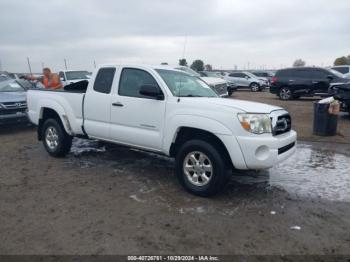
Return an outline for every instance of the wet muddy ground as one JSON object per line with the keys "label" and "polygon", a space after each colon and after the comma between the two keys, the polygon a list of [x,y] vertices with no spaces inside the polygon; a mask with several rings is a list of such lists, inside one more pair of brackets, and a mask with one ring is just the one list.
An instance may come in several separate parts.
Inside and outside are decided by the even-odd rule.
{"label": "wet muddy ground", "polygon": [[0,150],[0,254],[199,254],[333,254],[350,255],[350,148],[347,144],[313,143],[299,142],[297,153],[291,159],[268,171],[260,172],[235,172],[223,193],[216,197],[208,199],[195,197],[183,191],[177,182],[173,170],[173,161],[165,157],[93,141],[75,140],[72,151],[65,159],[50,158],[36,139],[35,129],[26,127],[14,127],[0,130],[1,145]]}
{"label": "wet muddy ground", "polygon": [[312,135],[312,104],[316,99],[282,102],[266,92],[253,94],[249,92],[237,92],[232,97],[285,106],[293,116],[293,125],[302,140],[323,142],[319,143],[299,141],[297,153],[290,159],[268,171],[234,172],[226,189],[217,197],[206,199],[195,197],[183,191],[174,177],[173,160],[153,154],[97,142],[75,139],[71,153],[65,159],[55,159],[48,156],[41,144],[36,141],[35,128],[20,126],[0,128],[0,254],[276,254],[280,255],[327,254],[350,255],[350,120],[345,114],[340,117],[338,135],[334,137],[318,137]]}

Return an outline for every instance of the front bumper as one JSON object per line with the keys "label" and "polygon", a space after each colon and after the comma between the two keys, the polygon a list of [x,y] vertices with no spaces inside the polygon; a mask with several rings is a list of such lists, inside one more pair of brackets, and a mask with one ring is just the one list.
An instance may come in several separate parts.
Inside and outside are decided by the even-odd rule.
{"label": "front bumper", "polygon": [[253,137],[251,136],[237,137],[237,141],[240,146],[247,169],[266,169],[270,168],[279,163],[285,160],[295,153],[296,147],[297,134],[294,130],[289,132],[281,135],[275,136],[271,136]]}
{"label": "front bumper", "polygon": [[0,125],[11,124],[21,123],[25,123],[29,122],[28,116],[27,113],[22,113],[23,112],[19,113],[6,115],[0,115]]}

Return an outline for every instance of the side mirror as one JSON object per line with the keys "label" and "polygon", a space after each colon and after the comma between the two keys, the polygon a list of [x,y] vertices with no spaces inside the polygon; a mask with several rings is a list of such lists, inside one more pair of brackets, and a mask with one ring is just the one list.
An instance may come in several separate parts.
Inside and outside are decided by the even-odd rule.
{"label": "side mirror", "polygon": [[334,76],[333,75],[329,75],[328,74],[327,79],[331,80],[330,81],[334,79]]}
{"label": "side mirror", "polygon": [[60,81],[65,81],[64,77],[60,77]]}
{"label": "side mirror", "polygon": [[141,95],[153,98],[159,100],[163,100],[164,98],[164,96],[159,87],[155,85],[142,85],[139,92]]}
{"label": "side mirror", "polygon": [[245,76],[245,80],[246,78],[247,80],[251,78],[249,76]]}

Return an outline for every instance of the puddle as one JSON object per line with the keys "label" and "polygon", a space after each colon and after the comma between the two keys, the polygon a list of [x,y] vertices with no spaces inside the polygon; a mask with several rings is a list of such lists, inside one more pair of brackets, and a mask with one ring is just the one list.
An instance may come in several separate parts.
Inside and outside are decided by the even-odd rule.
{"label": "puddle", "polygon": [[101,144],[99,141],[95,140],[79,139],[81,138],[74,138],[73,141],[71,149],[71,153],[75,155],[75,156],[79,156],[84,154],[87,153],[92,153],[105,152],[106,150],[105,146],[101,145]]}
{"label": "puddle", "polygon": [[[350,145],[342,144],[312,143],[299,143],[296,153],[289,159],[275,167],[269,170],[257,172],[253,171],[235,173],[232,178],[232,182],[244,185],[249,185],[258,188],[280,188],[298,196],[313,198],[321,198],[336,201],[341,201],[350,202]],[[173,160],[168,158],[151,153],[147,153],[137,150],[100,143],[94,140],[74,139],[72,149],[73,155],[86,162],[79,163],[82,168],[87,168],[101,164],[120,171],[134,173],[140,171],[147,173],[158,172],[154,170],[166,168],[169,172],[173,172]],[[150,193],[158,189],[157,183],[151,182],[147,187],[143,187],[139,190]],[[87,156],[83,158],[78,156]]]}
{"label": "puddle", "polygon": [[234,180],[244,184],[262,183],[267,182],[270,186],[282,188],[291,193],[300,196],[315,198],[321,198],[336,201],[350,202],[350,145],[335,144],[315,143],[309,144],[299,143],[296,153],[289,159],[275,167],[267,171],[242,173],[238,176],[234,176]]}

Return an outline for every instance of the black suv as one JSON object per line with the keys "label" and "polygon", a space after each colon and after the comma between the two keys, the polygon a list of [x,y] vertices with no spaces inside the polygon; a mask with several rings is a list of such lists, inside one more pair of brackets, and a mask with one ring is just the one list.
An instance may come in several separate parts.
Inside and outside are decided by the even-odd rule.
{"label": "black suv", "polygon": [[321,68],[315,67],[302,67],[298,68],[292,68],[284,69],[277,71],[271,82],[270,92],[277,95],[283,100],[297,99],[303,96],[321,96],[329,94],[332,88],[336,87],[338,83],[339,84],[345,83],[350,81],[350,80],[345,78],[342,74],[334,70],[330,69]]}

